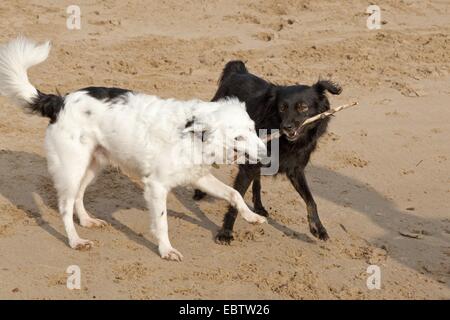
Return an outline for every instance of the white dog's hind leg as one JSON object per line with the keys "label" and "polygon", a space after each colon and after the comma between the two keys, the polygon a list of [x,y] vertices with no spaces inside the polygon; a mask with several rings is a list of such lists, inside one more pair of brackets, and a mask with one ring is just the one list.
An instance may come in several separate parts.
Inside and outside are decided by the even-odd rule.
{"label": "white dog's hind leg", "polygon": [[101,168],[101,164],[94,158],[91,162],[81,182],[80,187],[75,202],[75,206],[76,212],[80,222],[81,226],[89,228],[96,227],[102,227],[107,225],[106,221],[100,219],[92,218],[85,209],[83,200],[85,191],[88,186],[93,180]]}
{"label": "white dog's hind leg", "polygon": [[250,210],[242,197],[239,192],[232,188],[228,186],[216,178],[212,174],[208,174],[195,182],[193,185],[202,191],[207,193],[215,197],[226,200],[234,207],[235,207],[245,220],[251,223],[263,223],[267,222],[266,218],[259,215]]}
{"label": "white dog's hind leg", "polygon": [[145,186],[144,192],[144,196],[146,200],[150,214],[151,224],[151,230],[158,242],[158,246],[159,252],[162,258],[170,260],[181,261],[183,257],[181,253],[174,248],[172,246],[169,239],[168,232],[167,209],[166,205],[168,190],[163,186],[158,183],[146,181],[144,181]]}
{"label": "white dog's hind leg", "polygon": [[66,135],[53,131],[48,131],[46,136],[47,158],[49,171],[53,178],[58,197],[59,210],[63,220],[64,225],[68,238],[70,247],[76,249],[89,249],[93,244],[91,241],[80,238],[74,226],[73,215],[75,200],[83,178],[90,162],[92,154],[91,148],[87,145],[82,144],[74,139],[68,139]]}
{"label": "white dog's hind leg", "polygon": [[59,210],[63,218],[64,227],[67,234],[69,240],[69,244],[71,248],[79,250],[89,249],[93,246],[93,242],[89,240],[81,239],[77,233],[74,225],[73,218],[74,197],[70,196],[60,196],[59,203]]}

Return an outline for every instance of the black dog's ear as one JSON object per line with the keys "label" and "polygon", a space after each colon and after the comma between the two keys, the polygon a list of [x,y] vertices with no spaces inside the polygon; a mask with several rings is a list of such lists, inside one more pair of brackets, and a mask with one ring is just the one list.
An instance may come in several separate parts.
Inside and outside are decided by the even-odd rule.
{"label": "black dog's ear", "polygon": [[314,83],[313,87],[316,91],[317,92],[322,95],[324,92],[326,90],[334,95],[339,95],[342,91],[342,87],[338,84],[328,80],[319,80],[315,85]]}

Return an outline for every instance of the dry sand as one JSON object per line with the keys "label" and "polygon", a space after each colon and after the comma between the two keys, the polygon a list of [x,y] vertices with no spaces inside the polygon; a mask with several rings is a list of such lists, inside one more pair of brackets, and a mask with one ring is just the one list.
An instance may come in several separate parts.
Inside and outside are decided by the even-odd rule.
{"label": "dry sand", "polygon": [[[49,60],[30,71],[32,82],[44,92],[66,92],[90,85],[116,86],[139,90],[165,97],[210,99],[215,92],[216,81],[225,62],[236,58],[246,60],[250,71],[281,84],[302,83],[311,84],[320,77],[330,78],[342,84],[345,90],[341,96],[331,98],[333,105],[358,100],[362,106],[337,114],[313,158],[307,173],[322,219],[332,239],[327,243],[316,241],[308,231],[304,204],[284,177],[263,179],[263,200],[271,215],[268,225],[252,226],[239,219],[235,228],[237,240],[230,246],[217,245],[213,240],[226,209],[226,203],[209,198],[199,203],[191,200],[192,188],[179,188],[169,197],[171,243],[186,256],[182,263],[163,261],[157,253],[140,187],[115,169],[106,170],[88,190],[86,198],[87,208],[96,216],[106,220],[112,225],[104,229],[78,229],[82,237],[96,241],[96,247],[84,253],[68,248],[62,222],[56,209],[55,192],[46,169],[43,139],[48,120],[25,114],[3,97],[0,101],[0,298],[127,299],[159,298],[352,299],[450,299],[450,21],[450,5],[447,0],[423,1],[379,1],[383,23],[381,30],[368,30],[366,25],[368,1],[276,1],[176,1],[76,1],[82,12],[82,29],[70,31],[66,27],[66,9],[73,1],[43,0],[2,0],[0,4],[0,41],[4,42],[22,33],[38,40],[52,39],[53,47]],[[66,267],[73,264],[80,265],[82,273],[82,289],[71,291],[66,288]],[[372,264],[381,266],[381,290],[368,290],[366,268]],[[214,171],[218,177],[229,184],[237,169],[229,166]],[[419,234],[418,238],[404,237],[400,233]]]}

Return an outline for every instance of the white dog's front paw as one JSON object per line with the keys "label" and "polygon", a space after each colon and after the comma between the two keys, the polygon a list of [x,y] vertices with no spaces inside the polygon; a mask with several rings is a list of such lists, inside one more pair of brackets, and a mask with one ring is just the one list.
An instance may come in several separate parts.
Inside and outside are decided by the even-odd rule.
{"label": "white dog's front paw", "polygon": [[82,251],[89,250],[93,247],[94,243],[92,241],[79,238],[71,241],[69,241],[69,243],[71,248]]}
{"label": "white dog's front paw", "polygon": [[170,247],[166,249],[159,249],[161,257],[164,259],[168,260],[177,261],[182,261],[183,257],[183,256],[179,251],[172,247]]}
{"label": "white dog's front paw", "polygon": [[105,221],[100,219],[91,218],[87,218],[80,221],[80,225],[87,228],[99,228],[107,226],[109,224]]}
{"label": "white dog's front paw", "polygon": [[249,211],[243,216],[246,221],[250,223],[260,224],[265,223],[267,223],[267,219],[266,218],[251,211]]}

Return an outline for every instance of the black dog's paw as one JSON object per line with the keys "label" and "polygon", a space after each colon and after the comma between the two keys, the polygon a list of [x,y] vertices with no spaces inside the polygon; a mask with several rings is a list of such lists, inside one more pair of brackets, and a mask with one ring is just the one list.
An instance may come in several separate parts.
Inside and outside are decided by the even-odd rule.
{"label": "black dog's paw", "polygon": [[258,214],[259,215],[266,217],[270,216],[269,215],[268,211],[263,207],[259,207],[255,208],[254,212]]}
{"label": "black dog's paw", "polygon": [[321,240],[326,241],[329,239],[329,236],[325,228],[320,224],[318,225],[310,224],[310,231],[313,236]]}
{"label": "black dog's paw", "polygon": [[221,229],[216,236],[215,241],[217,244],[226,245],[230,245],[232,240],[234,240],[233,232],[234,231]]}
{"label": "black dog's paw", "polygon": [[193,200],[197,201],[201,200],[207,195],[206,193],[201,191],[202,190],[195,189],[193,197]]}

